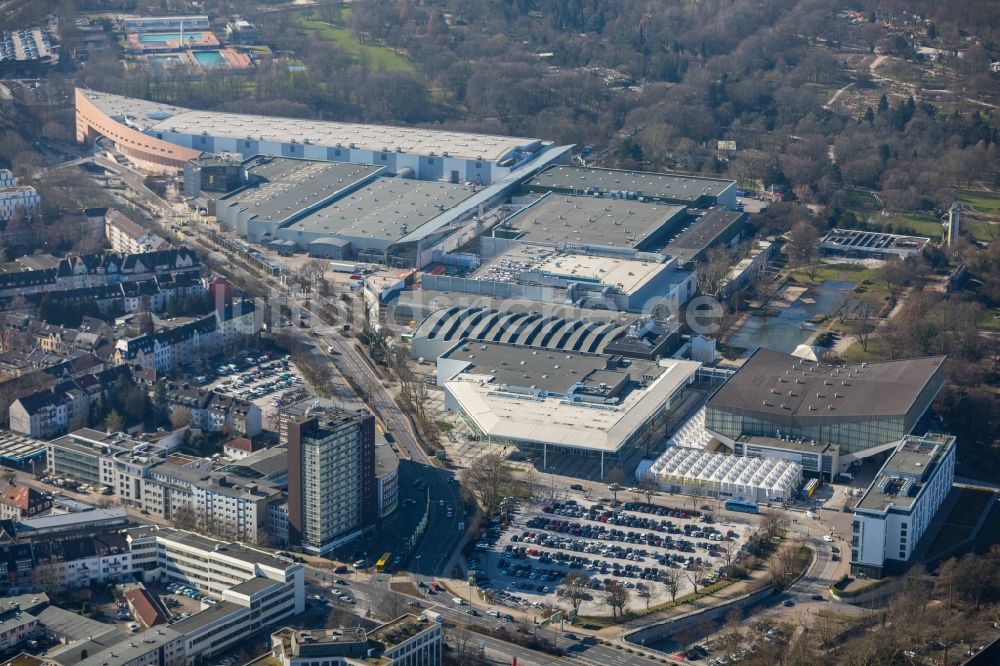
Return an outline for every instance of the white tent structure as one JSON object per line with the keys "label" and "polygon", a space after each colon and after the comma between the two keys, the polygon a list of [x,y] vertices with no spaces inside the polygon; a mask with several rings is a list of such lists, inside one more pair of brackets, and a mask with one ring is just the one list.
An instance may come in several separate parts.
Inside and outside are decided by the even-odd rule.
{"label": "white tent structure", "polygon": [[738,498],[761,502],[784,502],[790,499],[802,482],[802,467],[794,462],[773,458],[753,458],[706,452],[691,448],[673,447],[667,449],[651,466],[648,473],[655,477],[663,490],[671,492],[725,498]]}

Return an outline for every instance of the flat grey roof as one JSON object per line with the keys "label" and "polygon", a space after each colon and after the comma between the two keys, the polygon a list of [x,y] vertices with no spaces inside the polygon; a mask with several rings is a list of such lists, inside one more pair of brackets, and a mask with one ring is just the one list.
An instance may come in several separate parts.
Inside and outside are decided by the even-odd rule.
{"label": "flat grey roof", "polygon": [[286,226],[289,232],[301,231],[312,234],[336,235],[375,240],[390,241],[400,239],[471,196],[474,192],[470,187],[460,184],[397,178],[379,178]]}
{"label": "flat grey roof", "polygon": [[736,181],[679,173],[658,173],[560,165],[547,169],[528,181],[527,186],[536,189],[552,189],[577,191],[594,190],[607,193],[614,191],[635,192],[644,197],[693,203],[703,196],[717,197],[729,187],[734,185]]}
{"label": "flat grey roof", "polygon": [[133,124],[148,132],[172,132],[196,135],[204,133],[216,137],[277,141],[287,143],[311,144],[328,147],[353,147],[377,152],[401,150],[406,153],[447,156],[463,159],[499,160],[516,150],[535,150],[543,144],[539,139],[458,132],[441,129],[428,129],[335,122],[311,119],[300,119],[194,110],[84,89],[76,89],[107,116],[119,118],[128,116]]}
{"label": "flat grey roof", "polygon": [[499,391],[502,385],[526,388],[533,386],[541,391],[566,392],[575,382],[580,382],[593,373],[606,370],[609,357],[593,354],[571,353],[483,342],[469,341],[458,345],[440,357],[444,359],[464,361],[470,363],[463,372],[467,374],[493,377],[493,387]]}
{"label": "flat grey roof", "polygon": [[266,590],[278,585],[283,585],[285,583],[278,581],[258,576],[230,588],[230,591],[251,596],[256,593]]}
{"label": "flat grey roof", "polygon": [[101,636],[106,633],[119,631],[116,626],[100,622],[55,606],[50,605],[45,608],[33,614],[52,632],[72,641]]}
{"label": "flat grey roof", "polygon": [[739,224],[747,217],[743,212],[730,211],[720,207],[714,207],[700,215],[686,228],[667,244],[664,250],[666,254],[676,257],[682,263],[689,261],[697,254],[715,243],[718,238],[723,235],[735,225]]}
{"label": "flat grey roof", "polygon": [[50,515],[27,519],[20,522],[19,530],[30,531],[49,529],[66,526],[74,526],[78,525],[82,528],[85,524],[104,521],[116,521],[128,518],[126,509],[118,507],[100,508],[84,511]]}
{"label": "flat grey roof", "polygon": [[0,457],[4,457],[14,459],[18,459],[42,454],[46,449],[45,443],[20,434],[7,431],[2,431],[0,434]]}
{"label": "flat grey roof", "polygon": [[199,468],[167,462],[160,463],[150,468],[149,473],[155,476],[157,482],[169,484],[173,480],[208,489],[215,493],[245,500],[259,499],[278,491],[277,486],[267,480],[242,477],[235,472],[217,473],[208,461],[198,461],[190,464],[201,464]]}
{"label": "flat grey roof", "polygon": [[376,467],[375,474],[380,477],[384,475],[397,470],[399,465],[399,458],[388,444],[384,444],[375,446],[375,457]]}
{"label": "flat grey roof", "polygon": [[130,663],[134,660],[138,660],[162,646],[182,638],[182,633],[170,627],[157,626],[137,634],[130,636],[119,642],[78,662],[76,666],[98,666],[124,664]]}
{"label": "flat grey roof", "polygon": [[736,411],[775,422],[793,422],[801,424],[844,421],[854,418],[869,418],[879,416],[899,417],[906,414],[922,391],[942,368],[946,357],[941,356],[873,363],[852,364],[837,366],[807,360],[759,347],[707,403],[708,409]]}
{"label": "flat grey roof", "polygon": [[915,254],[930,243],[930,238],[917,236],[901,235],[859,230],[839,229],[833,229],[820,241],[822,248],[872,253],[889,252],[900,254]]}
{"label": "flat grey roof", "polygon": [[833,454],[839,452],[839,446],[835,444],[822,443],[818,442],[814,444],[808,441],[789,440],[785,440],[773,437],[750,435],[745,435],[736,440],[742,443],[786,450],[817,454]]}
{"label": "flat grey roof", "polygon": [[931,476],[945,454],[954,444],[954,436],[929,434],[923,437],[907,436],[889,457],[857,505],[857,509],[879,512],[886,511],[890,505],[903,508],[911,508],[922,489],[926,479]]}
{"label": "flat grey roof", "polygon": [[[685,212],[685,207],[643,203],[632,201],[589,197],[550,193],[545,195],[538,201],[507,219],[504,223],[522,233],[517,240],[553,245],[563,242],[575,244],[627,248],[634,248]],[[499,227],[493,230],[495,236],[501,231]]]}
{"label": "flat grey roof", "polygon": [[170,626],[172,630],[180,634],[187,634],[202,628],[210,624],[241,610],[250,610],[233,602],[221,601],[218,603],[208,607]]}
{"label": "flat grey roof", "polygon": [[382,171],[385,167],[359,164],[264,157],[252,159],[253,166],[247,169],[250,175],[264,180],[220,198],[216,207],[243,209],[253,213],[257,219],[274,221],[275,225],[308,208],[317,205],[341,191],[355,186],[360,181]]}
{"label": "flat grey roof", "polygon": [[[238,543],[228,543],[208,538],[194,533],[161,526],[143,526],[138,528],[130,529],[129,533],[135,536],[156,536],[167,540],[197,548],[209,553],[213,552],[252,564],[272,567],[281,570],[286,569],[296,564],[278,558],[268,553],[250,548]],[[222,546],[221,550],[215,551],[215,546]]]}

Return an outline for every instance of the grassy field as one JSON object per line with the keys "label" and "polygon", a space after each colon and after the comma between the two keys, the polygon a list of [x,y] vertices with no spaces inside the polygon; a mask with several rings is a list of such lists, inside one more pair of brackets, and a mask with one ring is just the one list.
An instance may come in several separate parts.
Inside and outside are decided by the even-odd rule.
{"label": "grassy field", "polygon": [[959,195],[959,200],[962,204],[971,206],[977,212],[989,215],[1000,215],[1000,193],[979,191],[962,190]]}
{"label": "grassy field", "polygon": [[[931,238],[933,242],[941,240],[943,235],[942,221],[932,213],[922,212],[882,215],[880,206],[873,196],[865,192],[853,191],[848,196],[847,209],[863,220],[870,219],[874,228],[893,233],[911,233]],[[971,207],[980,214],[1000,217],[1000,194],[989,192],[963,190],[958,197],[960,202]],[[981,221],[969,221],[962,226],[978,241],[989,241],[993,239],[988,224]],[[994,232],[1000,235],[1000,228]]]}
{"label": "grassy field", "polygon": [[933,558],[950,548],[954,544],[970,536],[975,525],[992,498],[992,492],[963,488],[958,490],[959,494],[947,517],[929,547],[927,553],[929,557]]}
{"label": "grassy field", "polygon": [[370,68],[376,71],[413,71],[413,65],[402,57],[390,49],[376,45],[362,44],[349,29],[335,26],[317,19],[300,19],[300,24],[305,31],[313,33],[326,40],[336,45],[351,55],[357,61],[366,60],[369,64]]}

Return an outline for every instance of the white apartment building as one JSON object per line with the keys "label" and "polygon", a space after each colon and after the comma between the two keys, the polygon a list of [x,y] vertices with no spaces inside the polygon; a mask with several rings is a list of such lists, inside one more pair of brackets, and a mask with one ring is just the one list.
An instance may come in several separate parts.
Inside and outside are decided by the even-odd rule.
{"label": "white apartment building", "polygon": [[146,470],[142,483],[143,490],[141,508],[150,514],[166,520],[175,520],[185,509],[194,522],[193,529],[250,544],[259,543],[268,529],[268,504],[281,498],[281,491],[276,485],[264,480],[254,480],[213,472],[211,464],[206,461],[183,465],[164,462]]}
{"label": "white apartment building", "polygon": [[169,245],[163,238],[147,230],[140,225],[117,210],[109,209],[105,216],[105,236],[114,251],[132,254],[145,253],[165,249]]}
{"label": "white apartment building", "polygon": [[[40,197],[34,187],[28,186],[18,186],[16,178],[10,170],[2,169],[0,173],[0,220],[6,221],[16,217],[32,217],[36,215],[40,207]],[[23,239],[9,237],[4,233],[4,240],[9,243],[19,242]]]}
{"label": "white apartment building", "polygon": [[880,579],[891,561],[905,561],[909,559],[934,516],[951,489],[954,478],[955,452],[955,438],[948,435],[928,434],[922,437],[910,435],[904,438],[887,460],[855,508],[852,528],[851,557],[851,575]]}

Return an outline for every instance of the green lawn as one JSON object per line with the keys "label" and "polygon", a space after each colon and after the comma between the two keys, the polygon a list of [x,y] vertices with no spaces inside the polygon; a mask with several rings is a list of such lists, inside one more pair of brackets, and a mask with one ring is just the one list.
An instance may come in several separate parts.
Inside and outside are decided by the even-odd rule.
{"label": "green lawn", "polygon": [[962,190],[959,195],[959,200],[962,204],[972,206],[977,212],[990,215],[996,215],[1000,214],[1000,193],[991,192]]}
{"label": "green lawn", "polygon": [[372,69],[378,71],[410,71],[414,69],[412,64],[390,49],[376,45],[362,44],[354,34],[347,28],[337,27],[323,21],[312,19],[300,19],[301,27],[308,32],[312,32],[343,49],[356,60],[366,59]]}

